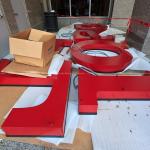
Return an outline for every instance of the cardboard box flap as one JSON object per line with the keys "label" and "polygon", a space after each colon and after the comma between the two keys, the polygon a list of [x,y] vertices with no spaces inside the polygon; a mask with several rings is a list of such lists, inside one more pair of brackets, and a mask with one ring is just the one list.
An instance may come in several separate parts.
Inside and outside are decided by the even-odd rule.
{"label": "cardboard box flap", "polygon": [[49,62],[45,67],[41,68],[42,67],[36,67],[28,65],[18,63],[14,62],[11,62],[10,64],[5,67],[2,71],[3,72],[13,74],[22,75],[32,77],[46,78],[48,75],[48,71],[50,64]]}
{"label": "cardboard box flap", "polygon": [[14,37],[15,38],[28,40],[31,30],[32,29],[30,29],[20,32],[16,33],[15,35],[11,35],[10,37]]}
{"label": "cardboard box flap", "polygon": [[32,41],[45,41],[50,39],[54,37],[52,36],[56,36],[55,35],[54,33],[51,33],[39,30],[33,29],[32,28],[28,39]]}
{"label": "cardboard box flap", "polygon": [[21,39],[17,39],[17,38],[10,37],[9,39],[10,47],[10,53],[14,55],[19,55],[28,57],[37,58],[41,59],[42,57],[42,53],[43,43],[41,42],[37,42],[35,43],[34,41],[30,41]]}
{"label": "cardboard box flap", "polygon": [[[39,42],[43,42],[43,43],[51,41],[54,37],[55,39],[55,36],[48,35],[44,35],[40,37],[42,38],[39,39]],[[52,44],[53,44],[53,43],[52,42]]]}

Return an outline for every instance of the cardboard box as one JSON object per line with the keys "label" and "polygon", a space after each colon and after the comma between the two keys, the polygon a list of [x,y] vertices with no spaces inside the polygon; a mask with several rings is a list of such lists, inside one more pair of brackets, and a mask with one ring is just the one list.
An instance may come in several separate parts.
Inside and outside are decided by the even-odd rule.
{"label": "cardboard box", "polygon": [[28,29],[28,30],[21,32],[18,33],[9,37],[10,53],[14,55],[15,59],[16,62],[30,65],[35,66],[43,67],[47,65],[53,57],[55,49],[55,45],[56,35],[53,33],[51,33],[34,29]]}

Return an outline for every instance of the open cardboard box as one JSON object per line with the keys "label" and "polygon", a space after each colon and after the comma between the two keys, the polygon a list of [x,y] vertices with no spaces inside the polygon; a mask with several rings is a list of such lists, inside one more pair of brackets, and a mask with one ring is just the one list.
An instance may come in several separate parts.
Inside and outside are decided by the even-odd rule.
{"label": "open cardboard box", "polygon": [[55,51],[55,45],[56,35],[53,33],[51,33],[34,29],[29,29],[24,31],[23,31],[9,37],[10,52],[13,56],[14,54],[15,60],[16,62],[30,65],[42,67],[46,66],[50,61],[52,58]]}

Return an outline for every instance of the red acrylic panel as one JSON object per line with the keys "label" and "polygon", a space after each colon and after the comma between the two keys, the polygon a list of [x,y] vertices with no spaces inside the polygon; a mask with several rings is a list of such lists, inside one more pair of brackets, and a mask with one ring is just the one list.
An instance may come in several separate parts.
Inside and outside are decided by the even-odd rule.
{"label": "red acrylic panel", "polygon": [[108,75],[104,76],[95,76],[84,71],[80,69],[78,74],[79,76],[79,113],[82,114],[96,114],[97,112],[98,104],[97,100],[131,100],[150,100],[150,76],[112,76]]}
{"label": "red acrylic panel", "polygon": [[57,74],[57,79],[53,83],[49,83],[49,86],[52,86],[52,90],[45,102],[39,105],[34,107],[24,108],[13,108],[12,110],[6,119],[3,123],[1,127],[7,136],[64,136],[65,128],[66,113],[67,109],[68,97],[70,82],[71,66],[71,62],[69,61],[65,61],[58,75]]}

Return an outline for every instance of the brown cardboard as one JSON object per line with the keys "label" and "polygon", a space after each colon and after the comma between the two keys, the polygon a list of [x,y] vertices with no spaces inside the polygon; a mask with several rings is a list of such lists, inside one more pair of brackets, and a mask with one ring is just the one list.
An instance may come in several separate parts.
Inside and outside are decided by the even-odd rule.
{"label": "brown cardboard", "polygon": [[44,68],[32,66],[19,63],[17,63],[13,61],[14,62],[12,62],[3,69],[2,72],[13,74],[22,75],[32,77],[46,78],[48,75],[48,71],[50,64],[49,62],[45,67],[42,67]]}
{"label": "brown cardboard", "polygon": [[46,66],[49,61],[51,60],[55,50],[55,45],[56,35],[53,33],[51,33],[34,29],[28,29],[28,30],[21,32],[18,33],[9,37],[10,53],[14,55],[15,59],[15,61],[21,63],[36,66],[42,67]]}
{"label": "brown cardboard", "polygon": [[3,86],[5,87],[0,87],[0,126],[3,121],[4,116],[6,115],[9,110],[13,107],[16,102],[16,101],[21,95],[24,91],[25,91],[26,87],[19,87],[21,88],[15,87],[9,87],[5,86],[7,87]]}
{"label": "brown cardboard", "polygon": [[[33,144],[40,146],[43,146],[47,148],[54,148],[64,150],[93,150],[92,140],[91,138],[91,134],[89,133],[83,132],[82,130],[78,129],[77,128],[73,144],[71,144],[62,143],[58,146],[54,146],[56,145],[45,142],[33,137],[6,137],[5,135],[1,134],[0,135],[0,139],[4,139],[12,141],[20,142],[24,143]],[[26,87],[0,87],[0,126],[4,120],[4,117],[14,105],[17,101],[18,99],[23,93],[26,89]],[[20,148],[19,146],[18,148]]]}
{"label": "brown cardboard", "polygon": [[[33,144],[39,146],[44,146],[46,148],[52,148],[58,150],[93,150],[93,147],[91,135],[90,133],[87,133],[79,129],[77,129],[76,132],[73,143],[74,144],[62,143],[57,146],[51,143],[45,142],[36,138],[32,137],[6,137],[5,135],[1,134],[0,135],[0,139],[4,139],[12,141],[20,142],[29,144]],[[18,148],[20,148],[19,146]]]}

